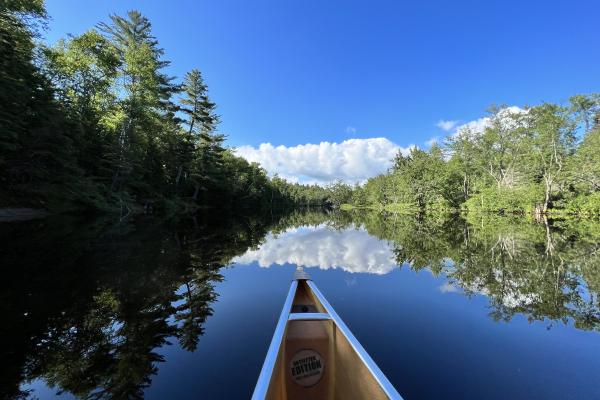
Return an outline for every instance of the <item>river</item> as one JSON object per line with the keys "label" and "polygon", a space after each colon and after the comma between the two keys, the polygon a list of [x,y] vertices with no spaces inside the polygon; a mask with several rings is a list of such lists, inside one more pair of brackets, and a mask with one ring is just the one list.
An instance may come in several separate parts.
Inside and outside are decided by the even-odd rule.
{"label": "river", "polygon": [[251,395],[296,265],[304,268],[388,378],[406,399],[585,399],[600,398],[600,223],[573,221],[539,223],[505,217],[422,217],[368,213],[329,213],[312,211],[276,216],[226,216],[213,213],[173,221],[147,217],[118,224],[111,220],[59,217],[0,224],[2,278],[0,282],[2,359],[0,398],[57,398],[244,399]]}

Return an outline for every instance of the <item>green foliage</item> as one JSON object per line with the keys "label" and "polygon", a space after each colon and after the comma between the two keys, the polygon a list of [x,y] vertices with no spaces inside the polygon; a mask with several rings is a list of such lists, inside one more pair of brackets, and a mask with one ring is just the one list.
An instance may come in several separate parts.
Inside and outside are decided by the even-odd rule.
{"label": "green foliage", "polygon": [[339,208],[343,204],[347,203],[351,200],[352,194],[352,187],[340,181],[338,181],[333,184],[329,186],[329,190],[331,194],[330,193],[329,199],[332,205]]}
{"label": "green foliage", "polygon": [[0,180],[3,192],[0,197],[3,203],[9,203],[44,206],[59,193],[65,193],[64,199],[72,199],[71,194],[76,182],[92,190],[91,196],[97,195],[96,187],[77,163],[78,126],[69,119],[63,107],[54,96],[54,91],[48,79],[34,63],[35,53],[33,38],[35,33],[30,19],[45,15],[40,2],[24,2],[14,1],[7,4],[0,12],[0,130]]}
{"label": "green foliage", "polygon": [[389,203],[391,204],[387,204],[382,208],[386,211],[388,211],[398,213],[404,213],[413,214],[420,211],[418,207],[417,208],[414,204],[406,203]]}
{"label": "green foliage", "polygon": [[[538,217],[551,213],[558,215],[562,214],[595,215],[595,194],[600,191],[600,102],[599,95],[580,96],[571,97],[571,105],[567,107],[547,103],[534,107],[519,110],[503,107],[493,107],[482,131],[475,132],[466,127],[446,138],[444,146],[434,145],[427,151],[413,147],[407,155],[398,154],[389,173],[371,178],[363,186],[355,188],[351,197],[352,205],[396,212],[453,211],[463,210],[479,212],[534,214]],[[582,134],[583,138],[577,146],[577,134]]]}
{"label": "green foliage", "polygon": [[13,13],[30,14],[36,17],[45,17],[46,15],[44,4],[43,0],[3,0],[0,4],[0,12],[3,13],[11,12]]}
{"label": "green foliage", "polygon": [[31,205],[61,211],[80,209],[117,210],[126,214],[144,209],[181,210],[209,207],[253,207],[324,206],[337,207],[349,203],[357,207],[403,212],[466,210],[513,213],[596,215],[596,195],[600,190],[600,95],[573,95],[568,107],[546,103],[523,110],[492,106],[485,129],[479,133],[464,128],[447,138],[443,146],[434,145],[427,151],[416,148],[396,157],[392,169],[353,188],[339,181],[327,187],[289,183],[277,176],[270,178],[259,165],[249,163],[225,148],[225,135],[218,131],[219,117],[202,73],[194,68],[178,83],[164,72],[169,63],[152,30],[152,23],[135,9],[124,16],[115,15],[79,36],[71,36],[50,47],[35,48],[34,38],[37,34],[35,23],[46,17],[42,1],[11,0],[0,5],[0,130],[0,182],[3,188],[0,198],[2,204]]}
{"label": "green foliage", "polygon": [[489,187],[481,190],[467,200],[464,204],[465,209],[472,212],[476,212],[493,211],[501,214],[510,213],[524,214],[533,212],[540,199],[543,198],[543,191],[539,185],[531,185],[511,189],[507,188]]}
{"label": "green foliage", "polygon": [[394,166],[391,172],[391,177],[389,185],[383,184],[388,199],[392,199],[393,203],[407,203],[416,205],[419,209],[423,209],[432,204],[438,204],[442,202],[443,198],[441,181],[443,177],[444,164],[443,157],[441,150],[436,144],[427,152],[416,148],[412,148],[406,157],[399,153],[394,162]]}
{"label": "green foliage", "polygon": [[592,217],[596,218],[600,217],[600,192],[595,192],[588,195],[581,195],[568,202],[564,210],[565,211],[570,214],[574,214],[580,216]]}
{"label": "green foliage", "polygon": [[584,193],[591,193],[600,191],[600,128],[596,127],[586,135],[572,157],[568,161],[566,175],[566,181],[574,186],[577,191]]}
{"label": "green foliage", "polygon": [[163,72],[169,62],[153,33],[150,21],[137,11],[129,11],[126,16],[111,15],[109,20],[78,36],[71,36],[50,47],[34,48],[32,17],[45,17],[42,1],[25,2],[13,0],[3,4],[0,10],[0,53],[3,59],[0,74],[0,121],[3,134],[0,138],[0,179],[6,193],[0,193],[2,204],[31,205],[47,208],[57,212],[84,209],[120,212],[125,215],[142,210],[160,210],[168,213],[207,207],[284,207],[292,205],[336,205],[350,196],[350,189],[341,184],[327,189],[313,185],[291,184],[277,177],[270,179],[263,169],[236,156],[224,146],[225,135],[217,131],[219,119],[202,74],[196,69],[187,73],[180,85]]}

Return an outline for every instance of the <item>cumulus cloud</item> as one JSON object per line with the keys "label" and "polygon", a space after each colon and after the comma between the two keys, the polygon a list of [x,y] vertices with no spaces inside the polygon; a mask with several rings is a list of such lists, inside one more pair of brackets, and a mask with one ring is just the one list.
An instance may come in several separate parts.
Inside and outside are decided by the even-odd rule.
{"label": "cumulus cloud", "polygon": [[491,123],[491,119],[488,117],[483,117],[478,119],[462,124],[455,129],[455,134],[460,134],[461,132],[465,132],[482,133]]}
{"label": "cumulus cloud", "polygon": [[[295,182],[324,185],[339,180],[352,184],[359,182],[363,182],[367,179],[387,171],[392,165],[394,158],[399,151],[406,155],[414,145],[402,147],[383,137],[360,139],[356,138],[346,140],[339,143],[331,142],[322,142],[318,144],[302,144],[294,146],[274,145],[270,143],[264,143],[256,147],[246,145],[233,149],[237,155],[244,158],[250,162],[258,162],[271,176],[277,174],[288,181]],[[481,133],[490,126],[492,121],[490,117],[484,117],[461,124],[456,120],[440,120],[436,125],[452,136],[463,134],[476,135]],[[505,124],[515,124],[510,114],[525,114],[528,110],[514,106],[510,106],[500,111],[500,117]],[[425,142],[426,146],[431,147],[434,143],[438,143],[438,137],[433,137]],[[356,128],[352,126],[346,126],[346,133],[352,134],[356,133]]]}
{"label": "cumulus cloud", "polygon": [[306,144],[294,146],[275,146],[270,143],[264,143],[257,147],[249,146],[242,146],[235,149],[236,154],[251,162],[257,162],[271,175],[276,173],[283,178],[304,183],[311,183],[326,184],[336,180],[341,180],[347,183],[361,182],[369,178],[386,171],[391,167],[395,155],[400,151],[407,154],[411,146],[404,148],[397,145],[386,138],[354,139],[349,139],[340,143],[322,142],[318,144]]}
{"label": "cumulus cloud", "polygon": [[[491,126],[492,121],[490,117],[483,117],[457,126],[455,131],[453,135],[460,135],[461,133],[465,133],[478,134],[483,133],[485,129]],[[529,110],[514,106],[503,108],[503,109],[499,111],[499,117],[502,122],[508,126],[513,125],[515,120],[511,119],[511,115],[518,114],[526,114]]]}
{"label": "cumulus cloud", "polygon": [[[463,133],[474,134],[478,134],[483,133],[485,129],[491,125],[492,121],[490,117],[483,117],[461,124],[456,120],[441,120],[435,125],[445,131],[450,132],[453,137]],[[526,114],[529,110],[514,106],[509,106],[499,111],[499,115],[503,123],[508,124],[506,125],[514,124],[514,120],[510,117],[515,114]]]}
{"label": "cumulus cloud", "polygon": [[439,128],[445,131],[451,131],[458,123],[458,121],[454,120],[441,120],[435,125]]}
{"label": "cumulus cloud", "polygon": [[391,244],[371,236],[363,229],[350,228],[338,231],[330,228],[325,225],[320,225],[316,227],[307,227],[289,230],[278,235],[268,234],[264,244],[257,249],[248,251],[241,256],[234,258],[233,262],[243,264],[250,264],[255,262],[261,267],[267,268],[276,265],[292,264],[305,267],[317,267],[321,269],[335,269],[339,268],[347,272],[356,273],[387,274],[397,266]]}

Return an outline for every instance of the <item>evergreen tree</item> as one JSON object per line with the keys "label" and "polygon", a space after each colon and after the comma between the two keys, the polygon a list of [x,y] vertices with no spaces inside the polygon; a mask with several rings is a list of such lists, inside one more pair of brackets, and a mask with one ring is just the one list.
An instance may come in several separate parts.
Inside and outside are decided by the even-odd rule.
{"label": "evergreen tree", "polygon": [[168,61],[163,60],[164,50],[158,46],[158,42],[152,34],[150,21],[137,11],[129,11],[126,18],[115,15],[110,16],[111,24],[101,23],[97,26],[114,45],[121,61],[119,74],[123,85],[116,90],[124,95],[121,100],[122,116],[119,122],[114,174],[110,188],[118,191],[129,178],[129,186],[139,193],[149,195],[168,181],[161,159],[162,152],[169,126],[173,121],[175,107],[170,97],[179,89],[162,70],[169,65]]}
{"label": "evergreen tree", "polygon": [[224,136],[214,132],[219,122],[219,118],[215,111],[216,105],[210,99],[208,95],[208,89],[199,70],[195,69],[186,74],[183,86],[182,110],[188,118],[188,134],[194,146],[195,157],[191,158],[194,162],[190,166],[192,178],[194,182],[194,192],[192,198],[196,200],[201,192],[206,200],[208,190],[218,188],[221,184],[222,176],[223,154],[224,150],[223,146]]}

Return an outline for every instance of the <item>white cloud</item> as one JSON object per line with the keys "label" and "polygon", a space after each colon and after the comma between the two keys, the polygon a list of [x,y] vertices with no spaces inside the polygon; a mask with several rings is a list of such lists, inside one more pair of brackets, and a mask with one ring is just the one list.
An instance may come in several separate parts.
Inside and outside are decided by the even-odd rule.
{"label": "white cloud", "polygon": [[331,269],[339,268],[347,272],[356,273],[386,274],[392,271],[397,266],[391,245],[370,235],[363,229],[350,228],[338,231],[330,228],[323,224],[316,227],[307,227],[292,229],[278,235],[268,234],[264,243],[257,250],[250,250],[241,256],[234,258],[233,263],[248,264],[255,262],[261,267],[267,268],[276,265],[292,264],[305,267],[317,267],[321,269]]}
{"label": "white cloud", "polygon": [[[257,147],[245,145],[234,149],[237,155],[244,158],[250,162],[257,162],[271,175],[277,174],[288,181],[295,182],[324,185],[339,179],[350,184],[364,181],[369,178],[385,172],[392,166],[392,162],[398,151],[407,154],[414,145],[402,147],[383,137],[378,138],[350,139],[338,143],[324,142],[317,144],[302,144],[294,146],[275,146],[270,143],[262,143]],[[462,134],[475,135],[482,133],[491,123],[491,117],[484,117],[461,124],[456,120],[441,120],[435,125],[454,136]],[[529,111],[516,106],[509,106],[500,111],[500,117],[503,123],[514,124],[511,114],[524,114]],[[429,147],[440,141],[436,136],[424,142]],[[356,133],[356,128],[352,126],[346,126],[346,133],[351,134]]]}
{"label": "white cloud", "polygon": [[489,117],[483,117],[476,120],[470,121],[457,127],[454,134],[459,134],[463,132],[483,133],[484,129],[490,126],[491,121]]}
{"label": "white cloud", "polygon": [[[474,134],[479,134],[483,133],[486,128],[490,126],[492,121],[490,117],[483,117],[457,126],[452,136],[460,135],[461,133]],[[514,120],[511,119],[511,115],[518,114],[525,114],[529,111],[516,106],[511,106],[503,109],[499,111],[499,116],[502,122],[508,126],[514,124]]]}
{"label": "white cloud", "polygon": [[424,143],[429,147],[433,147],[432,146],[439,143],[439,138],[437,137],[433,137],[431,138]]}
{"label": "white cloud", "polygon": [[437,288],[442,293],[456,293],[460,291],[460,289],[456,286],[448,282],[447,282]]}
{"label": "white cloud", "polygon": [[458,123],[458,121],[454,120],[441,120],[435,125],[439,128],[445,131],[451,131]]}
{"label": "white cloud", "polygon": [[264,143],[257,147],[249,146],[242,146],[235,149],[236,154],[251,162],[257,162],[271,175],[276,173],[287,180],[296,180],[303,183],[312,183],[325,184],[339,179],[348,183],[361,182],[369,178],[386,171],[391,167],[393,159],[399,150],[406,155],[411,146],[404,148],[397,145],[386,138],[354,139],[349,139],[340,143],[322,142],[318,144],[308,144],[293,146],[274,146],[270,143]]}

